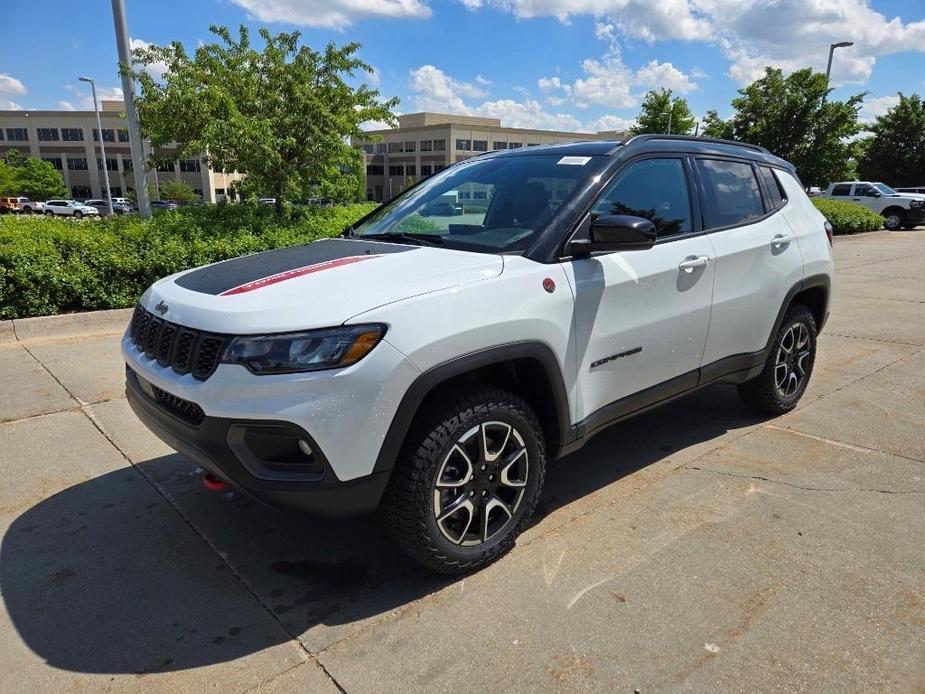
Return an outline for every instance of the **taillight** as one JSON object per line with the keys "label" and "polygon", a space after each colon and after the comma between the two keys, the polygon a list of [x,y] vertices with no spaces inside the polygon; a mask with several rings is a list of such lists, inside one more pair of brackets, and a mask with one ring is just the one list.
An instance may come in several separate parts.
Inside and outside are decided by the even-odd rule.
{"label": "taillight", "polygon": [[830,246],[834,245],[833,244],[833,228],[830,222],[827,219],[824,223],[824,227]]}

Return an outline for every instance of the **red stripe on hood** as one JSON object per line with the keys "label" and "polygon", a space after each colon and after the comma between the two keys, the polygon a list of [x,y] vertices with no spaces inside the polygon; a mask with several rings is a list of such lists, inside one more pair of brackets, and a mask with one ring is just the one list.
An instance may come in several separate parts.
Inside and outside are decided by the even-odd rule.
{"label": "red stripe on hood", "polygon": [[239,294],[248,292],[291,279],[314,273],[379,257],[379,255],[362,255],[360,256],[349,256],[289,270],[237,286],[220,293],[219,296],[225,296]]}

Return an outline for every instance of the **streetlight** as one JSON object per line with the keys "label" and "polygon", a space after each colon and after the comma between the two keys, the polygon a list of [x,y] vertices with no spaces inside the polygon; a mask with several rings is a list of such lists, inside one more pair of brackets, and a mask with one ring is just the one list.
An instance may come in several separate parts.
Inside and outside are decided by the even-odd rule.
{"label": "streetlight", "polygon": [[828,58],[826,74],[827,83],[829,81],[833,58],[834,50],[837,48],[851,47],[855,43],[846,41],[845,42],[841,42],[830,44]]}
{"label": "streetlight", "polygon": [[92,92],[95,113],[98,125],[97,129],[99,141],[106,187],[106,196],[110,216],[114,213],[111,198],[111,190],[104,141],[104,137],[101,123],[101,119],[98,106],[94,80],[89,77],[80,77],[79,81],[90,83]]}
{"label": "streetlight", "polygon": [[673,110],[668,112],[663,112],[659,115],[668,115],[669,118],[668,123],[668,127],[666,133],[667,134],[671,134],[672,122],[673,114]]}

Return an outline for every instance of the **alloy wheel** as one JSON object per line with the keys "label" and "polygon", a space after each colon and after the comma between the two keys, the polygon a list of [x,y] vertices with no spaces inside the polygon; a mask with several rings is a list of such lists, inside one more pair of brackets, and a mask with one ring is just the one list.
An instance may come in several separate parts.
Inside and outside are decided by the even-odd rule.
{"label": "alloy wheel", "polygon": [[461,436],[446,455],[437,473],[434,485],[434,517],[441,534],[451,543],[462,546],[474,546],[489,541],[511,523],[524,496],[529,474],[529,455],[522,435],[512,425],[499,421],[488,421],[473,427]]}
{"label": "alloy wheel", "polygon": [[776,356],[774,372],[775,386],[783,397],[790,397],[798,390],[807,378],[807,367],[806,362],[811,353],[809,331],[803,323],[796,322],[792,325],[783,336],[779,344]]}

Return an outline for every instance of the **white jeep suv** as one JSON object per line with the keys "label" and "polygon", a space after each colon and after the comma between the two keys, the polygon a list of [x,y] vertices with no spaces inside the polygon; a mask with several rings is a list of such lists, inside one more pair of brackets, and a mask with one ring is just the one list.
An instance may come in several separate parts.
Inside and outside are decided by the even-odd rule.
{"label": "white jeep suv", "polygon": [[[831,228],[807,197],[791,165],[758,147],[703,139],[643,135],[624,142],[573,143],[485,154],[454,164],[376,209],[339,237],[225,261],[160,279],[144,293],[122,341],[129,402],[143,422],[163,440],[207,470],[207,486],[231,485],[273,506],[331,517],[379,510],[391,536],[409,554],[436,571],[459,574],[486,565],[511,548],[538,501],[547,461],[574,451],[607,426],[713,382],[735,383],[746,403],[767,413],[783,413],[796,406],[813,371],[817,334],[827,318],[832,277]],[[435,215],[430,203],[451,191],[487,201],[484,211]]]}
{"label": "white jeep suv", "polygon": [[898,192],[882,182],[839,182],[830,185],[822,196],[829,199],[848,201],[862,205],[884,217],[884,227],[892,232],[901,228],[912,229],[921,224],[925,224],[925,195],[911,192]]}
{"label": "white jeep suv", "polygon": [[44,205],[43,211],[46,216],[70,216],[79,219],[85,216],[99,217],[99,210],[94,207],[73,200],[61,199],[53,199],[47,201]]}

